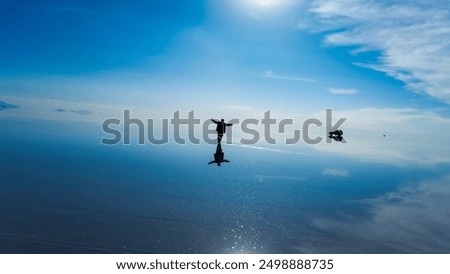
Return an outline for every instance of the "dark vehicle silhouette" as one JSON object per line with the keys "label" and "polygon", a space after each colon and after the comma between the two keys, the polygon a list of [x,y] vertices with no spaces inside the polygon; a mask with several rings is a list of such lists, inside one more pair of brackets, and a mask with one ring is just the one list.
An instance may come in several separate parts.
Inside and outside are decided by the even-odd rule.
{"label": "dark vehicle silhouette", "polygon": [[229,161],[225,159],[224,158],[224,152],[222,150],[221,143],[217,144],[216,151],[214,154],[214,160],[209,162],[208,165],[212,164],[214,163],[218,165],[216,166],[221,166],[221,162],[222,164],[224,162],[229,163]]}
{"label": "dark vehicle silhouette", "polygon": [[329,136],[328,137],[336,141],[341,142],[342,142],[343,138],[343,131],[341,130],[334,130],[336,131],[329,132]]}
{"label": "dark vehicle silhouette", "polygon": [[218,142],[220,145],[223,136],[226,131],[226,127],[228,126],[232,126],[232,124],[225,123],[223,118],[221,121],[218,121],[214,119],[210,119],[216,124],[217,124],[216,129],[218,137]]}

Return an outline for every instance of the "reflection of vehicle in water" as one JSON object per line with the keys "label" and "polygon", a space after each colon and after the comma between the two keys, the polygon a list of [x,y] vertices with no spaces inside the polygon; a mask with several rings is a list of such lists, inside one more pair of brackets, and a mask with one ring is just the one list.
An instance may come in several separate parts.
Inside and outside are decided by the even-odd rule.
{"label": "reflection of vehicle in water", "polygon": [[336,131],[329,132],[329,138],[330,138],[336,141],[341,142],[343,139],[342,134],[343,136],[343,131],[341,130],[334,130]]}
{"label": "reflection of vehicle in water", "polygon": [[214,160],[209,162],[208,165],[211,164],[215,163],[219,166],[221,166],[221,162],[222,163],[224,162],[229,163],[229,161],[225,159],[224,158],[224,152],[222,150],[220,142],[218,145],[217,143],[216,152],[214,154]]}
{"label": "reflection of vehicle in water", "polygon": [[218,121],[214,119],[210,119],[216,124],[217,124],[216,129],[218,136],[218,143],[221,143],[222,138],[224,134],[225,132],[226,134],[226,127],[228,126],[232,126],[232,124],[225,123],[223,118],[221,121]]}

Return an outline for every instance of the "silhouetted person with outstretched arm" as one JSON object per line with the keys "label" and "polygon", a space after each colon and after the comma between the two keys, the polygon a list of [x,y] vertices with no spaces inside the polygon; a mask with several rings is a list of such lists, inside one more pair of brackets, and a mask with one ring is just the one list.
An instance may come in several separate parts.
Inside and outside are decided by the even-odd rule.
{"label": "silhouetted person with outstretched arm", "polygon": [[218,136],[218,142],[220,145],[223,136],[226,131],[226,127],[228,126],[232,126],[232,124],[225,123],[223,118],[221,121],[218,121],[214,119],[211,119],[213,122],[217,124],[216,129]]}
{"label": "silhouetted person with outstretched arm", "polygon": [[209,162],[208,165],[211,164],[215,163],[219,166],[221,166],[221,163],[224,162],[229,163],[229,161],[225,159],[224,158],[224,154],[221,147],[221,144],[219,143],[216,148],[216,153],[214,153],[214,160]]}

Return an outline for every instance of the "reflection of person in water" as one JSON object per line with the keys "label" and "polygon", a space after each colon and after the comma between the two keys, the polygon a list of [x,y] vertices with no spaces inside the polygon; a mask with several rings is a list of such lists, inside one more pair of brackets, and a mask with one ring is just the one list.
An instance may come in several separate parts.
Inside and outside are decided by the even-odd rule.
{"label": "reflection of person in water", "polygon": [[218,121],[214,119],[211,119],[213,122],[217,124],[216,130],[218,135],[218,143],[221,143],[222,138],[224,134],[225,132],[226,134],[226,127],[228,126],[232,126],[232,124],[225,123],[223,118],[221,121]]}
{"label": "reflection of person in water", "polygon": [[225,159],[224,158],[224,154],[221,147],[221,144],[219,143],[216,148],[216,153],[214,153],[214,160],[209,162],[208,165],[211,164],[215,163],[219,166],[221,166],[221,163],[224,162],[229,163],[229,161]]}

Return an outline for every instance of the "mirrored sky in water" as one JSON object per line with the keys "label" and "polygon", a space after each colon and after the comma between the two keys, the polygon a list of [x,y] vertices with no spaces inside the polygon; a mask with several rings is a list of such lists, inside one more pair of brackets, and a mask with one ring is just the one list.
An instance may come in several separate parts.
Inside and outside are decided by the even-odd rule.
{"label": "mirrored sky in water", "polygon": [[[0,219],[0,253],[103,253],[447,253],[450,249],[450,147],[447,142],[450,125],[449,90],[450,50],[450,13],[447,1],[307,1],[237,1],[173,1],[169,4],[158,1],[121,2],[59,1],[22,2],[4,1],[0,4],[0,34],[8,42],[0,44]],[[172,140],[166,145],[137,144],[136,126],[132,130],[132,144],[102,145],[102,122],[110,117],[122,120],[126,108],[135,119],[155,119],[155,135],[161,134],[161,119],[171,119],[177,110],[184,119],[192,109],[201,123],[210,119],[240,120],[233,127],[232,144],[222,143],[222,150],[229,163],[207,165],[214,159],[216,144],[177,144]],[[311,117],[326,122],[326,109],[333,109],[333,122],[346,118],[341,128],[347,142],[285,145],[283,141]],[[263,137],[264,131],[261,120],[268,109],[275,120],[293,119],[294,123],[285,133],[277,133],[277,126],[272,127],[275,146],[263,141],[248,146],[238,141],[249,136],[240,130],[244,119],[256,119],[261,122],[253,128]],[[325,125],[311,128],[311,136],[328,137]],[[203,128],[199,125],[194,128],[197,138],[202,137]],[[184,126],[181,135],[188,136]]]}

